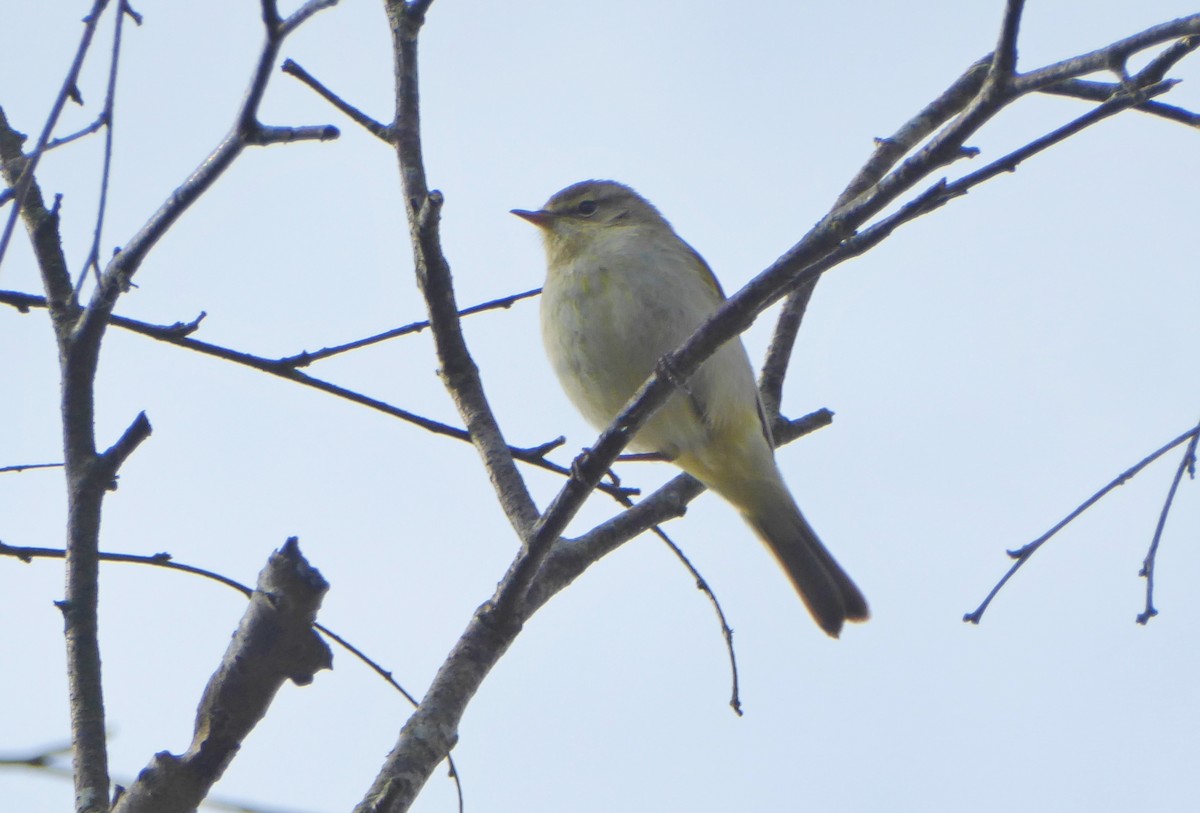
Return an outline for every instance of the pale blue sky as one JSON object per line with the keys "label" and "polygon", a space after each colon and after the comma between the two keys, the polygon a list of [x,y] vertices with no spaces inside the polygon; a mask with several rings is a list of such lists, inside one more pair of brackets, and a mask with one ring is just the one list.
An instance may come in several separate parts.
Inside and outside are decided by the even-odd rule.
{"label": "pale blue sky", "polygon": [[[834,424],[780,452],[780,464],[807,515],[870,599],[875,619],[830,642],[812,624],[783,576],[729,507],[706,495],[668,529],[713,585],[734,628],[746,717],[730,712],[727,658],[711,608],[663,545],[647,535],[604,560],[535,617],[469,707],[455,752],[471,811],[973,810],[1189,810],[1196,800],[1198,500],[1183,487],[1159,555],[1157,618],[1143,629],[1140,566],[1178,455],[1125,486],[1048,545],[1004,590],[979,628],[961,623],[1008,566],[1003,552],[1037,536],[1113,477],[1197,419],[1194,181],[1200,170],[1195,130],[1125,113],[957,200],[822,280],[805,323],[785,396],[787,414],[832,408]],[[540,285],[543,260],[535,232],[510,214],[583,177],[615,177],[650,197],[733,291],[776,258],[820,217],[873,147],[993,46],[1003,2],[966,3],[438,2],[422,35],[424,118],[429,183],[446,194],[443,234],[463,306]],[[251,582],[271,550],[291,535],[332,584],[321,619],[373,655],[417,695],[514,554],[516,543],[471,448],[294,385],[113,330],[105,341],[97,425],[106,444],[143,408],[156,431],[127,464],[103,519],[105,549],[173,556]],[[392,154],[288,76],[275,75],[262,114],[268,124],[338,124],[340,141],[249,150],[151,254],[118,312],[162,324],[209,314],[198,337],[270,356],[315,349],[421,318]],[[141,1],[145,26],[126,28],[106,247],[122,244],[228,129],[260,40],[257,3]],[[186,749],[197,699],[244,607],[238,594],[181,574],[111,564],[103,572],[102,622],[113,775],[131,778],[157,751]],[[340,651],[311,688],[286,687],[216,790],[219,795],[304,811],[347,810],[364,793],[408,712],[402,699]],[[68,738],[57,563],[0,561],[0,753]],[[534,301],[468,320],[466,331],[507,438],[526,447],[566,434],[559,462],[595,438],[559,391],[541,352]],[[1,465],[58,459],[56,357],[45,315],[0,308]],[[376,117],[389,118],[391,61],[382,4],[353,0],[310,21],[282,51]],[[0,0],[0,19],[23,36],[0,55],[0,102],[15,127],[36,133],[65,71],[87,2]],[[1029,0],[1019,66],[1035,68],[1197,9],[1184,1]],[[425,335],[318,365],[310,371],[456,425]],[[0,476],[0,539],[15,545],[61,545],[62,478],[52,471]],[[48,155],[38,174],[45,192],[64,192],[64,247],[77,268],[88,250],[101,145],[97,138]],[[1026,99],[980,132],[973,168],[1085,111],[1079,101]],[[69,782],[11,770],[0,774],[0,793],[15,811],[67,810]],[[68,109],[62,133],[88,122],[103,94],[105,48],[97,48],[82,86],[88,110]],[[0,289],[39,290],[23,233],[0,270]],[[1168,101],[1200,109],[1196,57],[1170,73],[1185,80]],[[415,809],[453,811],[453,788],[439,771]],[[624,466],[626,480],[650,489],[673,472],[660,464]],[[582,531],[616,509],[597,496],[571,527]],[[543,507],[562,480],[525,470]],[[757,360],[771,335],[769,314],[745,338]]]}

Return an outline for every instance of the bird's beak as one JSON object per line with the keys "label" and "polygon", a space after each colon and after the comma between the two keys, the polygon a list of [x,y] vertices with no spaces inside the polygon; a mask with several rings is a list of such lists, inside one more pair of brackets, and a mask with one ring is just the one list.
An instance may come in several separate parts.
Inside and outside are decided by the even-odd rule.
{"label": "bird's beak", "polygon": [[553,217],[552,213],[545,210],[539,210],[533,211],[527,210],[513,209],[511,213],[540,227],[547,227]]}

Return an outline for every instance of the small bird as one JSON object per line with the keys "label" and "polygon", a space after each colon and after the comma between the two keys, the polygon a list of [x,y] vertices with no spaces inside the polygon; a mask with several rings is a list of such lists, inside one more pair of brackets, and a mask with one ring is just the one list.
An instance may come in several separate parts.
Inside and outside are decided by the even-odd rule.
{"label": "small bird", "polygon": [[[653,205],[628,186],[612,181],[588,180],[558,191],[539,211],[511,211],[540,228],[548,263],[540,310],[543,339],[549,359],[568,397],[592,425],[605,429],[654,370],[661,357],[682,345],[726,299],[708,264],[677,233]],[[629,444],[630,450],[659,453],[735,506],[785,570],[819,627],[836,638],[845,621],[864,621],[870,616],[865,598],[814,533],[794,501],[775,462],[770,427],[760,401],[752,368],[741,340],[735,337],[720,347],[641,428]]]}

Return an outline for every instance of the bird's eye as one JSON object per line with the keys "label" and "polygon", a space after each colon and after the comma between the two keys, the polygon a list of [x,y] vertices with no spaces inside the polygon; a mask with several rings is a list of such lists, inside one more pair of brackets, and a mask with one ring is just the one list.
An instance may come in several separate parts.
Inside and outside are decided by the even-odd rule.
{"label": "bird's eye", "polygon": [[588,199],[580,202],[576,207],[577,213],[585,217],[593,215],[597,210],[597,203],[593,200]]}

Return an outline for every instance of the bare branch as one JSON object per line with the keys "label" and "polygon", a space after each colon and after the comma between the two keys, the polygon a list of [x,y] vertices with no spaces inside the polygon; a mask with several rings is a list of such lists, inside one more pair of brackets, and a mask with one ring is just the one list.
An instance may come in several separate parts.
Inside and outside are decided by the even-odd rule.
{"label": "bare branch", "polygon": [[1131,55],[1169,41],[1200,35],[1200,12],[1155,26],[1091,52],[1055,63],[1037,70],[1021,74],[1014,82],[1014,93],[1021,94],[1038,90],[1066,79],[1074,78],[1101,71],[1112,70],[1124,79],[1125,73],[1125,64]]}
{"label": "bare branch", "polygon": [[990,81],[1001,81],[1007,84],[1016,73],[1017,55],[1017,43],[1021,17],[1026,0],[1007,0],[1006,8],[996,49],[993,57]]}
{"label": "bare branch", "polygon": [[[833,209],[842,207],[875,185],[911,150],[965,107],[981,88],[993,59],[992,55],[987,55],[974,63],[943,93],[887,138],[876,138],[874,153],[840,193],[834,204]],[[783,386],[800,327],[808,304],[815,287],[815,283],[799,287],[789,295],[777,320],[760,378],[760,389],[768,414],[777,414],[781,407]]]}
{"label": "bare branch", "polygon": [[[98,553],[100,561],[118,563],[135,564],[172,570],[198,576],[217,582],[233,589],[249,599],[255,591],[236,580],[211,570],[174,561],[168,553],[145,555],[102,552]],[[395,679],[392,673],[344,637],[315,620],[311,626],[320,633],[336,643],[377,674],[412,705],[416,707],[418,700]],[[0,556],[9,556],[29,564],[34,558],[63,559],[66,553],[63,549],[36,547],[14,546],[0,541]],[[462,793],[461,778],[452,758],[448,755],[447,759],[460,801],[461,808]],[[221,807],[220,803],[208,797],[205,802],[206,807]]]}
{"label": "bare branch", "polygon": [[340,135],[340,131],[333,125],[321,125],[294,127],[286,127],[259,125],[247,136],[246,143],[255,146],[265,146],[273,144],[282,144],[306,141],[325,141],[337,139]]}
{"label": "bare branch", "polygon": [[514,463],[512,453],[489,406],[478,370],[463,338],[448,262],[440,246],[439,222],[443,196],[427,187],[421,140],[417,50],[418,37],[428,3],[406,3],[399,0],[386,1],[396,62],[395,117],[395,144],[406,206],[417,281],[426,302],[443,380],[480,455],[506,517],[523,541],[527,541],[539,513]]}
{"label": "bare branch", "polygon": [[1165,524],[1172,507],[1177,490],[1185,472],[1194,480],[1195,474],[1197,443],[1200,439],[1200,432],[1193,434],[1178,465],[1158,520],[1154,534],[1139,575],[1146,579],[1146,587],[1145,608],[1136,618],[1137,623],[1144,625],[1153,617],[1158,614],[1153,602],[1154,578],[1157,554]]}
{"label": "bare branch", "polygon": [[98,120],[104,123],[105,141],[99,200],[91,248],[80,271],[76,291],[82,286],[89,270],[93,268],[98,282],[100,274],[99,259],[103,226],[107,205],[112,158],[116,81],[118,72],[122,29],[125,18],[126,0],[118,0],[118,8],[115,21],[108,79],[104,105]]}
{"label": "bare branch", "polygon": [[[1164,85],[1134,90],[1098,108],[1099,112],[989,166],[955,186],[940,182],[858,236],[854,231],[936,169],[972,153],[963,143],[1014,97],[1011,72],[1004,56],[994,60],[980,91],[966,103],[960,115],[894,171],[829,213],[792,249],[730,299],[681,348],[663,358],[655,372],[593,446],[573,463],[571,477],[538,522],[524,552],[509,569],[491,602],[480,609],[435,679],[426,699],[407,724],[359,812],[405,810],[438,758],[453,745],[458,719],[479,683],[519,630],[524,618],[555,591],[547,585],[571,579],[595,559],[586,554],[618,545],[631,533],[679,514],[700,485],[679,480],[595,531],[595,535],[561,547],[555,542],[576,510],[644,420],[673,393],[675,381],[684,380],[717,346],[747,328],[755,315],[791,288],[810,282],[822,271],[887,237],[897,226],[931,210],[1073,132],[1168,88]],[[410,42],[398,36],[401,82],[415,77],[415,55]],[[1011,3],[1001,44],[1013,53],[1020,3]],[[405,175],[406,190],[424,182],[417,163],[412,175]],[[392,5],[394,32],[403,28],[403,14]],[[410,208],[427,208],[420,197],[409,196]],[[404,108],[397,120],[416,111]]]}
{"label": "bare branch", "polygon": [[1109,493],[1127,482],[1152,463],[1173,449],[1187,442],[1194,443],[1196,438],[1200,433],[1200,426],[1196,426],[1178,436],[1130,468],[1120,474],[1070,513],[1062,520],[1041,536],[1019,549],[1006,552],[1015,561],[975,610],[964,615],[963,620],[973,624],[978,624],[992,601],[1002,588],[1042,545],[1079,516]]}
{"label": "bare branch", "polygon": [[[123,463],[141,443],[151,435],[152,427],[144,412],[140,412],[132,423],[115,443],[97,459],[101,470],[98,474],[101,478],[110,482]],[[111,485],[106,484],[106,487],[112,489]]]}
{"label": "bare branch", "polygon": [[344,100],[325,86],[292,59],[286,59],[281,67],[283,72],[296,78],[311,88],[337,109],[379,139],[387,143],[394,143],[394,128],[376,121]]}
{"label": "bare branch", "polygon": [[790,364],[798,333],[816,285],[816,280],[796,288],[787,298],[777,320],[759,379],[759,388],[764,410],[768,416],[776,416],[781,412],[784,383]]}
{"label": "bare branch", "polygon": [[[222,584],[249,598],[253,595],[254,590],[238,581],[215,571],[175,561],[169,553],[162,552],[149,555],[114,553],[101,551],[99,555],[100,560],[106,562],[143,565],[196,575]],[[313,628],[337,643],[385,680],[414,706],[417,702],[411,694],[395,680],[391,672],[346,639],[326,626],[314,621]],[[0,556],[9,556],[29,564],[34,558],[65,559],[65,550],[55,548],[15,546],[0,541]]]}
{"label": "bare branch", "polygon": [[[11,211],[0,235],[0,265],[2,265],[17,218],[26,202],[26,197],[33,182],[38,162],[48,142],[68,99],[76,98],[78,93],[76,87],[79,74],[100,18],[108,4],[108,0],[94,0],[92,8],[83,20],[84,29],[71,64],[27,164],[21,168],[20,176],[8,181],[14,192],[16,204]],[[0,112],[0,123],[4,118]]]}
{"label": "bare branch", "polygon": [[56,323],[73,322],[74,314],[72,288],[66,259],[62,249],[58,229],[59,222],[57,200],[53,208],[47,209],[35,176],[29,170],[32,160],[23,155],[22,148],[25,136],[11,127],[1,107],[0,110],[0,174],[14,191],[20,187],[19,205],[14,206],[11,215],[19,214],[24,221],[41,275],[46,297],[46,305]]}
{"label": "bare branch", "polygon": [[[554,594],[567,586],[595,561],[646,530],[685,513],[687,503],[704,490],[701,483],[682,473],[643,501],[576,540],[558,539],[544,560],[538,574],[514,615],[501,615],[493,609],[496,599],[479,608],[435,677],[426,696],[404,726],[397,742],[366,798],[355,808],[355,813],[379,813],[406,810],[441,757],[450,751],[457,739],[457,721],[481,683],[518,634],[523,623]],[[829,412],[821,412],[787,425],[782,439],[790,440],[829,421]],[[499,597],[523,557],[519,557],[497,592]]]}
{"label": "bare branch", "polygon": [[964,108],[979,91],[994,57],[990,53],[973,63],[937,98],[920,111],[889,137],[876,139],[875,152],[838,197],[833,208],[840,208],[874,185],[911,150]]}
{"label": "bare branch", "polygon": [[[704,486],[689,475],[680,474],[632,507],[576,539],[557,541],[543,563],[542,567],[524,602],[521,612],[524,618],[528,618],[553,595],[565,588],[591,565],[618,548],[627,541],[660,524],[683,515],[688,504],[704,491]],[[776,445],[780,447],[832,423],[832,413],[827,410],[819,410],[794,420],[778,422],[772,431]]]}
{"label": "bare branch", "polygon": [[[890,137],[878,140],[873,154],[839,196],[833,209],[848,208],[857,198],[869,199],[872,189],[877,195],[872,207],[878,211],[912,186],[912,181],[971,152],[963,147],[964,140],[1006,103],[1030,91],[1058,92],[1104,102],[1114,94],[1099,94],[1092,88],[1070,83],[1073,77],[1118,65],[1122,66],[1130,54],[1181,37],[1139,73],[1141,86],[1159,83],[1168,69],[1200,45],[1200,15],[1192,15],[1150,29],[1080,57],[1020,75],[1015,74],[1017,34],[1023,2],[1009,1],[1001,28],[997,51],[971,65],[944,93]],[[761,386],[766,404],[779,404],[785,375],[810,292],[799,287],[786,303],[776,328],[764,367]],[[1197,127],[1197,115],[1172,106],[1146,101],[1134,107]],[[893,174],[885,175],[900,159],[960,111],[962,115]],[[1111,85],[1114,92],[1124,86]]]}
{"label": "bare branch", "polygon": [[105,125],[106,121],[103,113],[88,126],[74,133],[61,137],[52,139],[41,152],[46,153],[97,132]]}
{"label": "bare branch", "polygon": [[729,625],[721,604],[708,582],[676,543],[657,525],[651,529],[672,552],[693,578],[696,586],[709,600],[716,612],[728,655],[731,673],[731,694],[729,704],[736,715],[740,717],[744,714],[740,698],[738,666],[733,641],[733,630]]}
{"label": "bare branch", "polygon": [[279,35],[282,39],[287,36],[311,17],[321,11],[336,6],[339,0],[308,0],[289,17],[280,24]]}
{"label": "bare branch", "polygon": [[[328,347],[315,351],[303,351],[298,354],[280,359],[280,362],[299,367],[307,366],[315,362],[349,351],[358,349],[398,337],[422,331],[430,326],[429,320],[421,320],[368,337],[339,345]],[[517,302],[540,294],[542,289],[538,288],[458,310],[458,315],[462,317],[497,309],[507,309]]]}
{"label": "bare branch", "polygon": [[73,746],[78,768],[75,774],[75,809],[81,813],[105,813],[108,809],[108,773],[98,630],[98,563],[95,557],[100,525],[100,510],[106,484],[97,480],[92,383],[99,346],[76,341],[72,328],[78,311],[58,232],[58,204],[46,211],[38,184],[30,168],[34,162],[21,155],[22,136],[11,129],[0,110],[0,172],[20,195],[12,215],[19,213],[26,224],[46,294],[46,301],[59,350],[61,381],[61,413],[65,472],[67,485],[67,555],[65,571],[65,598],[57,604],[64,617]]}
{"label": "bare branch", "polygon": [[[101,273],[89,305],[81,310],[62,254],[57,209],[45,210],[34,172],[66,99],[79,96],[75,88],[79,68],[106,0],[96,0],[73,64],[31,158],[22,154],[23,137],[10,127],[0,111],[0,168],[16,197],[0,246],[1,257],[18,214],[24,219],[32,241],[52,319],[60,359],[62,432],[67,486],[67,538],[65,599],[58,604],[64,615],[76,775],[76,810],[82,813],[107,813],[109,787],[98,632],[98,546],[102,500],[121,462],[150,430],[143,415],[106,454],[96,453],[94,384],[101,342],[115,303],[148,251],[176,219],[227,168],[246,145],[310,136],[306,132],[262,127],[255,117],[283,35],[271,0],[262,0],[267,34],[255,73],[232,131],[210,157],[158,211]],[[126,13],[138,17],[120,0],[104,120],[112,131],[112,102],[121,25]],[[103,189],[95,239],[98,244],[106,201]]]}
{"label": "bare branch", "polygon": [[337,136],[336,128],[329,126],[291,128],[264,126],[257,121],[257,114],[282,42],[302,22],[334,2],[308,2],[286,24],[280,21],[274,0],[263,0],[263,15],[266,37],[233,127],[220,143],[109,262],[86,310],[79,331],[82,335],[102,334],[105,323],[121,293],[129,288],[132,278],[149,252],[178,218],[231,166],[246,146],[310,140],[326,140]]}
{"label": "bare branch", "polygon": [[328,584],[303,558],[293,537],[269,559],[238,629],[218,669],[209,681],[198,709],[193,742],[186,753],[178,757],[163,751],[157,754],[115,805],[112,813],[188,813],[196,808],[231,760],[245,738],[264,715],[278,690],[287,679],[301,686],[311,682],[316,672],[331,667],[331,652],[311,628]]}
{"label": "bare branch", "polygon": [[[1071,79],[1042,88],[1040,92],[1044,93],[1090,101],[1103,102],[1110,98],[1122,88],[1120,84],[1076,79]],[[1148,101],[1133,106],[1132,109],[1189,126],[1200,128],[1200,115],[1179,107],[1155,101]]]}
{"label": "bare branch", "polygon": [[[282,358],[268,358],[203,341],[190,336],[204,317],[203,313],[191,322],[168,325],[156,325],[116,315],[110,317],[110,325],[166,343],[263,372],[291,382],[312,388],[408,422],[433,433],[466,442],[472,442],[468,431],[417,414],[367,395],[310,375],[295,368],[301,364],[304,355]],[[527,448],[513,446],[508,449],[514,459],[563,476],[569,475],[569,469],[545,458],[547,454],[562,445],[563,438]],[[0,303],[10,305],[22,312],[47,306],[45,298],[19,292],[0,290]],[[602,483],[598,488],[612,496],[634,496],[639,490]],[[476,313],[494,307],[504,307],[505,298],[466,309],[462,313]],[[410,332],[421,329],[426,323],[415,323]],[[514,300],[527,294],[519,294],[505,299]]]}
{"label": "bare branch", "polygon": [[20,472],[28,470],[51,468],[63,468],[63,463],[42,463],[38,464],[17,464],[0,467],[0,473],[5,473]]}

